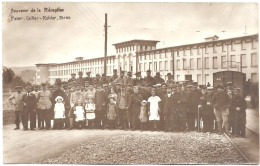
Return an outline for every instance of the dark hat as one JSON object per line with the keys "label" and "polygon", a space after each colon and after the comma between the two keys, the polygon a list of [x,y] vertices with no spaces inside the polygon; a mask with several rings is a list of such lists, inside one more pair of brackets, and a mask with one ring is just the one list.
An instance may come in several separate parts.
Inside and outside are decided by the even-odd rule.
{"label": "dark hat", "polygon": [[114,69],[113,72],[117,72],[117,69]]}
{"label": "dark hat", "polygon": [[218,84],[217,89],[224,89],[224,87],[220,85],[219,86]]}
{"label": "dark hat", "polygon": [[171,76],[171,73],[167,73],[167,76]]}
{"label": "dark hat", "polygon": [[78,74],[83,74],[83,72],[81,71],[79,71]]}
{"label": "dark hat", "polygon": [[135,76],[136,75],[141,75],[141,72],[136,72]]}
{"label": "dark hat", "polygon": [[88,71],[85,73],[89,74],[92,72]]}
{"label": "dark hat", "polygon": [[151,73],[151,70],[150,70],[145,71]]}
{"label": "dark hat", "polygon": [[74,73],[70,74],[73,75],[77,75]]}
{"label": "dark hat", "polygon": [[128,74],[132,74],[132,72],[130,71],[128,72],[126,73]]}
{"label": "dark hat", "polygon": [[14,88],[16,89],[21,89],[23,88],[19,85]]}
{"label": "dark hat", "polygon": [[156,72],[156,75],[159,76],[160,76],[160,72]]}
{"label": "dark hat", "polygon": [[124,74],[125,72],[126,71],[122,71],[120,72]]}
{"label": "dark hat", "polygon": [[103,73],[102,76],[103,77],[107,76]]}
{"label": "dark hat", "polygon": [[46,83],[42,83],[41,86],[46,86],[48,84]]}
{"label": "dark hat", "polygon": [[100,74],[96,74],[96,76],[100,76]]}

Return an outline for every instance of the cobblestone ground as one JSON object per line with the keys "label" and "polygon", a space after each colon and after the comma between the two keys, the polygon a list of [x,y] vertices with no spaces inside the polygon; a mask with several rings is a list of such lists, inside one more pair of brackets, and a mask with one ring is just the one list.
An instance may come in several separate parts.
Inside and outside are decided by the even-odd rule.
{"label": "cobblestone ground", "polygon": [[175,133],[153,132],[137,132],[133,133],[129,132],[122,132],[122,135],[106,136],[95,137],[95,139],[90,140],[76,147],[62,153],[60,156],[42,161],[42,163],[49,164],[51,163],[56,164],[128,164],[205,164],[245,164],[246,162],[237,152],[229,141],[224,136],[215,134],[191,132],[187,133]]}

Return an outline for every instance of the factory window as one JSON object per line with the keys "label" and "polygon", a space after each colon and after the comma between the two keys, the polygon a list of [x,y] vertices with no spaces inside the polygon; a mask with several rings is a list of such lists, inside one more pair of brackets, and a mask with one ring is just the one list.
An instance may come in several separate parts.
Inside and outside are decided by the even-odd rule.
{"label": "factory window", "polygon": [[215,42],[213,45],[213,52],[216,53],[217,53],[216,46]]}
{"label": "factory window", "polygon": [[183,56],[186,56],[186,51],[184,47],[183,50]]}
{"label": "factory window", "polygon": [[234,42],[235,41],[231,41],[231,51],[235,51]]}
{"label": "factory window", "polygon": [[190,60],[190,69],[194,69],[194,59],[192,57]]}
{"label": "factory window", "polygon": [[205,64],[205,69],[209,69],[209,57],[205,57],[204,66]]}
{"label": "factory window", "polygon": [[217,57],[213,57],[213,69],[217,69],[218,67]]}
{"label": "factory window", "polygon": [[257,40],[252,39],[252,49],[255,49],[257,44],[256,41]]}
{"label": "factory window", "polygon": [[197,58],[197,69],[201,69],[202,67],[202,63],[201,58]]}
{"label": "factory window", "polygon": [[193,48],[191,46],[190,51],[190,56],[193,56]]}
{"label": "factory window", "polygon": [[246,67],[246,54],[241,54],[242,63],[242,67]]}
{"label": "factory window", "polygon": [[179,50],[177,48],[177,54],[178,58],[180,55],[179,54]]}
{"label": "factory window", "polygon": [[152,54],[149,54],[149,58],[151,61],[152,57]]}
{"label": "factory window", "polygon": [[226,68],[227,66],[226,60],[226,56],[221,56],[221,68]]}
{"label": "factory window", "polygon": [[161,60],[159,63],[159,70],[162,71],[163,70],[163,66],[161,65],[163,65]]}
{"label": "factory window", "polygon": [[258,66],[258,61],[257,54],[256,53],[252,53],[251,56],[251,66],[254,67]]}
{"label": "factory window", "polygon": [[147,62],[145,62],[144,65],[144,71],[148,70],[147,67]]}
{"label": "factory window", "polygon": [[157,56],[156,58],[157,54],[155,52],[154,57],[154,59],[157,59]]}
{"label": "factory window", "polygon": [[141,62],[139,65],[139,70],[142,71],[143,71],[143,64]]}
{"label": "factory window", "polygon": [[187,60],[185,59],[183,59],[183,69],[186,70],[187,70]]}
{"label": "factory window", "polygon": [[165,67],[164,65],[165,70],[168,70],[168,61],[166,59],[165,63]]}
{"label": "factory window", "polygon": [[200,47],[198,45],[197,50],[197,55],[200,55]]}
{"label": "factory window", "polygon": [[152,62],[149,62],[149,69],[152,70]]}
{"label": "factory window", "polygon": [[173,70],[173,60],[171,60],[170,66],[170,70]]}
{"label": "factory window", "polygon": [[236,61],[236,55],[231,55],[231,67],[237,67],[237,64],[235,63]]}
{"label": "factory window", "polygon": [[225,43],[222,43],[222,52],[225,52],[226,51],[226,47]]}
{"label": "factory window", "polygon": [[180,81],[180,75],[177,75],[177,81]]}
{"label": "factory window", "polygon": [[205,48],[205,54],[208,54],[208,45],[206,45]]}
{"label": "factory window", "polygon": [[157,71],[157,62],[154,62],[154,71]]}
{"label": "factory window", "polygon": [[177,62],[177,70],[180,70],[180,60],[175,61]]}

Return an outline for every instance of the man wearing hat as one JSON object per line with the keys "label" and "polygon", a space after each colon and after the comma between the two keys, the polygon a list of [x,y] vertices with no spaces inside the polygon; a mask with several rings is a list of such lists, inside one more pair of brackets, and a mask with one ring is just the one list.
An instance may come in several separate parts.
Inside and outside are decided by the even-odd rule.
{"label": "man wearing hat", "polygon": [[22,87],[20,86],[16,86],[15,88],[16,92],[11,95],[8,99],[8,100],[15,112],[15,120],[16,128],[13,129],[16,130],[20,129],[20,122],[21,116],[21,112],[23,109],[23,105],[22,101],[21,101],[24,94],[22,91]]}
{"label": "man wearing hat", "polygon": [[[34,85],[34,90],[30,93],[33,93],[36,97],[37,98],[40,88],[38,85]],[[38,128],[41,128],[41,120],[39,120],[39,115],[40,117],[38,108],[36,108],[36,116],[38,120],[37,123],[38,121]]]}
{"label": "man wearing hat", "polygon": [[[117,69],[114,69],[113,72],[113,76],[109,78],[109,83],[114,82],[118,77],[117,73]],[[122,71],[121,70],[121,72],[122,72]]]}
{"label": "man wearing hat", "polygon": [[85,78],[84,80],[83,76],[83,72],[81,71],[78,72],[79,78],[77,79],[77,83],[81,83],[79,84],[84,85]]}
{"label": "man wearing hat", "polygon": [[76,91],[71,94],[70,101],[70,107],[71,109],[69,113],[70,121],[70,127],[68,128],[69,130],[73,129],[74,125],[73,127],[74,117],[74,108],[78,100],[83,101],[84,101],[83,104],[84,106],[85,101],[85,97],[83,92],[81,92],[81,84],[78,83],[76,86]]}
{"label": "man wearing hat", "polygon": [[71,77],[68,81],[69,82],[77,81],[76,80],[76,75],[77,74],[73,73],[72,72]]}
{"label": "man wearing hat", "polygon": [[[51,119],[54,119],[54,106],[56,102],[55,100],[57,96],[61,96],[64,100],[63,100],[65,107],[65,109],[68,109],[69,107],[69,101],[67,95],[64,91],[63,89],[62,91],[62,83],[60,82],[58,82],[56,83],[57,89],[53,91],[51,99],[52,104],[51,115]],[[56,127],[57,126],[53,126],[54,130]]]}
{"label": "man wearing hat", "polygon": [[100,74],[96,74],[96,78],[93,80],[93,84],[96,86],[99,84],[103,85],[101,84],[103,84],[102,81]]}
{"label": "man wearing hat", "polygon": [[238,88],[234,88],[234,96],[230,101],[229,109],[230,113],[229,112],[229,117],[231,121],[232,133],[232,135],[238,136],[245,137],[246,125],[246,111],[247,105],[245,100],[240,94],[240,89]]}
{"label": "man wearing hat", "polygon": [[215,110],[214,111],[216,118],[218,126],[218,130],[219,130],[218,134],[222,134],[222,121],[223,121],[225,129],[226,134],[229,134],[229,125],[228,118],[229,112],[228,108],[229,104],[229,97],[222,86],[218,86],[217,88],[217,92],[216,93],[212,99],[212,104]]}
{"label": "man wearing hat", "polygon": [[85,78],[85,82],[88,81],[89,83],[93,83],[93,78],[90,76],[91,72],[89,70],[87,73],[86,71],[87,77]]}
{"label": "man wearing hat", "polygon": [[154,85],[155,84],[155,80],[154,79],[151,75],[151,70],[147,70],[146,74],[147,72],[147,77],[144,78],[144,82],[145,84],[149,84]]}
{"label": "man wearing hat", "polygon": [[102,82],[102,84],[104,84],[108,83],[107,76],[103,73],[101,78]]}
{"label": "man wearing hat", "polygon": [[150,96],[152,96],[151,93],[152,85],[150,84],[145,84],[145,89],[143,90],[141,94],[143,98],[143,99],[147,101]]}
{"label": "man wearing hat", "polygon": [[138,72],[134,75],[136,75],[136,77],[133,81],[133,85],[135,86],[140,85],[142,85],[143,82],[143,78],[141,78],[141,72]]}
{"label": "man wearing hat", "polygon": [[130,70],[128,73],[127,71],[127,75],[124,79],[124,85],[129,85],[133,86],[133,82],[132,73]]}
{"label": "man wearing hat", "polygon": [[166,82],[167,86],[169,86],[173,83],[174,83],[173,77],[172,77],[171,73],[167,73],[167,78],[168,78]]}
{"label": "man wearing hat", "polygon": [[47,131],[51,126],[50,111],[52,106],[51,99],[51,93],[48,89],[47,91],[47,85],[48,84],[44,83],[42,85],[42,91],[39,92],[37,96],[37,102],[38,120],[38,126],[40,130],[44,129],[44,123],[45,121]]}
{"label": "man wearing hat", "polygon": [[36,106],[36,96],[32,93],[32,88],[31,86],[27,86],[26,88],[27,92],[23,95],[21,102],[22,101],[24,108],[23,106],[22,115],[21,113],[22,117],[23,127],[25,131],[28,130],[28,117],[30,117],[30,130],[35,130],[36,126],[36,116],[35,112]]}
{"label": "man wearing hat", "polygon": [[139,126],[138,126],[140,122],[139,119],[140,110],[141,106],[141,101],[142,103],[143,98],[141,94],[139,94],[140,87],[135,86],[134,88],[134,92],[130,97],[127,108],[128,108],[129,112],[130,110],[131,124],[132,130],[136,130]]}
{"label": "man wearing hat", "polygon": [[123,127],[122,128],[122,129],[127,130],[129,127],[129,121],[130,123],[129,115],[129,111],[127,105],[130,98],[130,93],[127,92],[125,88],[125,85],[121,85],[121,89],[119,93],[118,92],[117,100],[116,104],[117,103],[119,118],[119,126]]}
{"label": "man wearing hat", "polygon": [[155,83],[156,84],[161,84],[165,82],[164,79],[160,77],[160,72],[156,72],[156,76],[154,77]]}
{"label": "man wearing hat", "polygon": [[101,84],[97,84],[97,87],[96,92],[94,98],[94,102],[96,105],[96,112],[95,110],[96,116],[96,124],[99,129],[105,129],[106,123],[106,112],[105,107],[106,109],[106,103],[108,99],[108,97],[105,91],[103,89],[102,91],[102,86]]}
{"label": "man wearing hat", "polygon": [[120,77],[116,78],[113,82],[115,83],[116,82],[120,83],[121,85],[125,85],[124,82],[124,76],[125,72],[123,71],[120,72]]}

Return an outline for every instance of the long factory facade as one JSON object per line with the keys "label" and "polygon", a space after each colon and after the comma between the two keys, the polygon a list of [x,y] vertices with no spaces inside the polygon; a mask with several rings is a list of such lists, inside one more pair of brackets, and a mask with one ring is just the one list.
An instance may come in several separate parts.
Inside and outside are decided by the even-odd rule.
{"label": "long factory facade", "polygon": [[[110,56],[107,57],[107,76],[113,76],[113,69],[117,69],[119,74],[122,71],[131,71],[135,73],[140,70],[142,77],[146,76],[146,72],[149,68],[152,72],[152,76],[154,76],[156,72],[160,72],[162,78],[167,80],[166,73],[171,73],[176,81],[192,80],[196,82],[200,85],[205,85],[209,82],[212,86],[213,82],[213,73],[220,71],[241,71],[246,74],[246,79],[251,79],[252,82],[258,82],[258,34],[253,35],[244,36],[220,40],[217,36],[206,38],[204,42],[183,45],[164,48],[156,48],[156,46],[159,41],[151,40],[136,40],[126,41],[114,44],[116,51],[116,55]],[[35,83],[40,84],[44,82],[48,82],[54,84],[56,79],[59,78],[63,81],[67,81],[71,76],[72,73],[78,74],[79,70],[83,72],[83,77],[86,77],[86,72],[90,71],[93,78],[96,74],[104,74],[104,57],[102,57],[91,59],[83,59],[83,57],[77,57],[75,61],[64,63],[36,64],[37,69],[35,77]]]}

